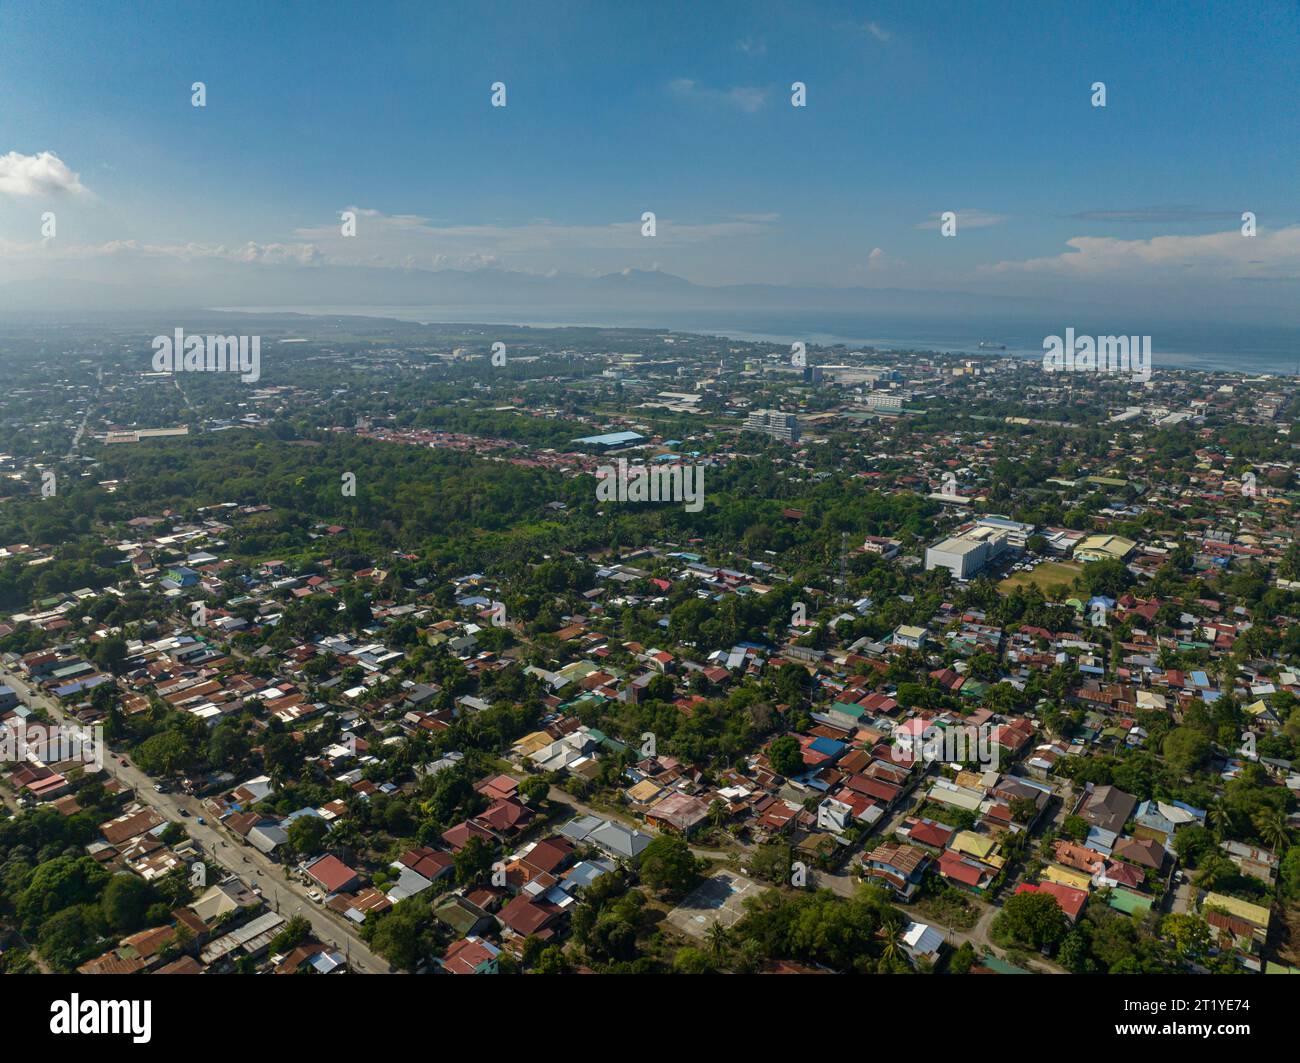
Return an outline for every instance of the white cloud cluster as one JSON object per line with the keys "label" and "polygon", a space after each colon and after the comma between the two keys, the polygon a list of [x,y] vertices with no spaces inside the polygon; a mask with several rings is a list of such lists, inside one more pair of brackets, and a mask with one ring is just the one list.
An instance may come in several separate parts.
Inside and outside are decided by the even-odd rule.
{"label": "white cloud cluster", "polygon": [[320,250],[309,244],[259,244],[251,242],[235,247],[195,243],[177,244],[151,244],[133,240],[116,240],[95,244],[77,244],[42,241],[23,243],[0,240],[0,253],[10,257],[38,253],[43,260],[82,260],[116,258],[153,259],[169,259],[186,262],[219,260],[238,263],[309,265],[323,264],[325,260]]}
{"label": "white cloud cluster", "polygon": [[77,173],[73,171],[54,153],[47,151],[34,155],[24,155],[14,150],[0,157],[0,196],[24,198],[70,195],[82,196],[88,194]]}
{"label": "white cloud cluster", "polygon": [[1072,249],[1062,254],[1019,261],[1003,261],[982,268],[985,273],[1033,273],[1056,274],[1083,279],[1108,278],[1129,275],[1148,279],[1154,272],[1177,273],[1181,276],[1201,275],[1206,277],[1284,280],[1300,279],[1300,224],[1269,231],[1260,228],[1254,237],[1245,237],[1239,229],[1200,235],[1166,235],[1143,240],[1127,240],[1109,237],[1075,237],[1065,242]]}
{"label": "white cloud cluster", "polygon": [[651,247],[696,246],[712,241],[770,233],[780,216],[770,213],[740,214],[710,222],[688,223],[660,217],[653,242],[642,236],[639,213],[626,221],[586,225],[567,225],[543,218],[517,225],[440,225],[414,214],[388,215],[376,209],[350,206],[343,209],[356,214],[358,237],[345,237],[337,221],[292,231],[290,241],[233,245],[193,242],[168,244],[116,239],[99,244],[35,241],[24,243],[0,240],[0,251],[14,264],[24,256],[39,256],[42,261],[81,261],[95,259],[168,259],[186,263],[206,261],[256,265],[390,267],[433,270],[536,269],[542,266],[528,256],[569,253],[645,251]]}

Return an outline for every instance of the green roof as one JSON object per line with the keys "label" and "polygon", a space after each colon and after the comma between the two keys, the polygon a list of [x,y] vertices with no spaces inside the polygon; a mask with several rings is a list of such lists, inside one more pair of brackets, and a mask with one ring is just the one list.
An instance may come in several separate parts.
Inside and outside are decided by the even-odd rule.
{"label": "green roof", "polygon": [[1135,914],[1145,915],[1151,908],[1154,899],[1118,888],[1113,891],[1109,901],[1109,906],[1130,915]]}
{"label": "green roof", "polygon": [[1031,972],[999,958],[992,954],[988,954],[981,960],[981,965],[1001,974],[1030,974]]}

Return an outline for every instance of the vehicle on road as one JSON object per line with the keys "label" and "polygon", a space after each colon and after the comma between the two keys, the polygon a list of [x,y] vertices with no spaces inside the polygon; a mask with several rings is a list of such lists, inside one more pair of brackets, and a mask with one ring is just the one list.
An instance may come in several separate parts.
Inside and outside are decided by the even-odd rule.
{"label": "vehicle on road", "polygon": [[180,807],[179,812],[180,816],[187,817],[191,814],[185,809]]}
{"label": "vehicle on road", "polygon": [[161,793],[165,792],[164,784],[159,783],[155,783],[153,788],[155,792]]}
{"label": "vehicle on road", "polygon": [[196,817],[196,822],[201,825],[206,825],[206,820],[201,816]]}
{"label": "vehicle on road", "polygon": [[319,890],[313,888],[307,891],[307,897],[315,903],[319,904],[323,903],[323,896]]}

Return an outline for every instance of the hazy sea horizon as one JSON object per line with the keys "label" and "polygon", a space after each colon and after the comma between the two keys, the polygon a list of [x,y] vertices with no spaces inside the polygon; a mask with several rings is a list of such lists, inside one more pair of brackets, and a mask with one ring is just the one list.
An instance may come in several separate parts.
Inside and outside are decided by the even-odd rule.
{"label": "hazy sea horizon", "polygon": [[[1117,320],[1090,324],[1086,317],[1062,321],[1000,319],[992,314],[977,321],[919,320],[916,316],[807,311],[718,311],[672,310],[659,313],[503,307],[486,314],[483,306],[434,307],[426,306],[222,306],[209,309],[228,312],[383,318],[426,324],[494,324],[544,328],[572,327],[641,329],[706,334],[750,342],[788,344],[798,341],[825,346],[870,347],[889,350],[930,350],[939,352],[1042,357],[1044,337],[1063,334],[1069,326],[1079,335],[1152,335],[1152,365],[1209,371],[1246,372],[1293,376],[1300,374],[1300,327],[1235,324],[1156,324]],[[981,341],[1005,345],[1005,351],[979,348]]]}

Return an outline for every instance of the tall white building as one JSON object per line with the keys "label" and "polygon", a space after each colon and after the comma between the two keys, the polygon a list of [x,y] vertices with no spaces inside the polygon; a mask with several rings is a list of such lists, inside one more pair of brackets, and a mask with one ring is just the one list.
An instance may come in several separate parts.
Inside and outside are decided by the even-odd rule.
{"label": "tall white building", "polygon": [[790,443],[797,442],[800,437],[797,415],[773,410],[756,410],[749,412],[744,425],[745,430],[759,432]]}

